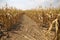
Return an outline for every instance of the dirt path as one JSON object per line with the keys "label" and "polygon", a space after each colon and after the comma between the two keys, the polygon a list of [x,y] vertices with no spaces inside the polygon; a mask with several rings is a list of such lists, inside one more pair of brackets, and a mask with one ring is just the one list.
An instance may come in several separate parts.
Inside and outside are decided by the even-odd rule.
{"label": "dirt path", "polygon": [[[54,33],[52,34],[52,38],[50,34],[48,37],[45,36],[47,30],[43,30],[43,29],[41,29],[38,27],[37,23],[29,17],[25,15],[22,16],[22,21],[21,22],[23,23],[21,25],[22,27],[20,29],[22,30],[15,31],[15,33],[12,33],[11,32],[9,33],[11,37],[10,40],[52,40],[53,39]],[[48,39],[47,39],[48,38]]]}

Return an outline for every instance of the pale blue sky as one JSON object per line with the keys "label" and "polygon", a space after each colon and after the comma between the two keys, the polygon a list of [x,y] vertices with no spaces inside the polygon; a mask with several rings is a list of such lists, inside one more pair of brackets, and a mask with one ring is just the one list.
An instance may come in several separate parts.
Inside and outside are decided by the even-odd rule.
{"label": "pale blue sky", "polygon": [[8,6],[17,7],[15,8],[22,9],[28,9],[35,8],[40,6],[45,7],[49,7],[51,2],[54,7],[59,7],[60,5],[60,0],[0,0],[0,8],[3,6],[4,7],[7,1],[8,5]]}

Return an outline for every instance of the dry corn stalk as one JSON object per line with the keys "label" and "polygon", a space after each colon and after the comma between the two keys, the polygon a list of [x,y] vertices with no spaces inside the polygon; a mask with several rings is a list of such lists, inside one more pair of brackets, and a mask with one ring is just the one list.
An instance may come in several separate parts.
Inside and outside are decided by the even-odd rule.
{"label": "dry corn stalk", "polygon": [[[51,24],[50,22],[50,26],[47,33],[49,33],[52,29],[53,27],[54,22],[55,24],[55,29],[56,27],[55,31],[56,29],[56,35],[54,39],[57,39],[58,27],[58,19],[57,17],[54,21],[53,20]],[[47,35],[48,35],[49,34],[47,34]]]}

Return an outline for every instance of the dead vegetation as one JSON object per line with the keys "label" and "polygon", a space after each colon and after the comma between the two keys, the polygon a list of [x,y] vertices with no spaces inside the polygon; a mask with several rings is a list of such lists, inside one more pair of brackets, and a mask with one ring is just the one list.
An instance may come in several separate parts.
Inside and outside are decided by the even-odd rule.
{"label": "dead vegetation", "polygon": [[[47,30],[46,35],[49,35],[49,32],[52,31],[56,33],[56,35],[54,39],[53,40],[59,40],[60,29],[59,25],[60,27],[60,9],[52,9],[42,10],[44,9],[38,10],[25,10],[25,11],[14,9],[0,9],[0,32],[11,30],[13,30],[16,25],[17,28],[17,25],[22,26],[20,25],[21,23],[21,19],[23,15],[26,15],[36,22],[39,27],[40,29],[40,27],[47,28],[48,32]],[[56,31],[53,31],[54,30]],[[55,38],[56,38],[57,39],[55,39]],[[47,38],[47,40],[48,40],[48,39]]]}
{"label": "dead vegetation", "polygon": [[[43,27],[47,27],[48,28],[48,32],[47,33],[51,31],[51,30],[57,30],[55,32],[56,34],[55,38],[52,40],[58,40],[60,39],[56,37],[59,37],[57,36],[59,33],[58,32],[60,28],[59,27],[60,23],[57,21],[60,21],[59,19],[60,15],[60,11],[59,13],[60,10],[58,9],[59,10],[55,9],[48,9],[46,10],[30,10],[26,12],[28,16],[32,18],[33,20],[37,22],[38,26],[39,24],[41,28],[41,25]],[[49,35],[48,33],[47,35]],[[55,29],[53,29],[53,28],[54,28]]]}

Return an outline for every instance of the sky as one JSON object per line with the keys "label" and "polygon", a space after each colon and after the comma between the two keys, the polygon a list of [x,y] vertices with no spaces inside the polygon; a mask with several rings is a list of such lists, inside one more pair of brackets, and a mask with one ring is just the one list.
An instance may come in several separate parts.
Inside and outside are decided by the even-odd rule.
{"label": "sky", "polygon": [[0,0],[0,8],[5,6],[6,4],[7,3],[9,7],[14,7],[18,9],[30,9],[34,8],[43,7],[41,8],[48,7],[46,8],[50,7],[50,4],[52,4],[52,7],[59,7],[60,5],[60,0]]}

